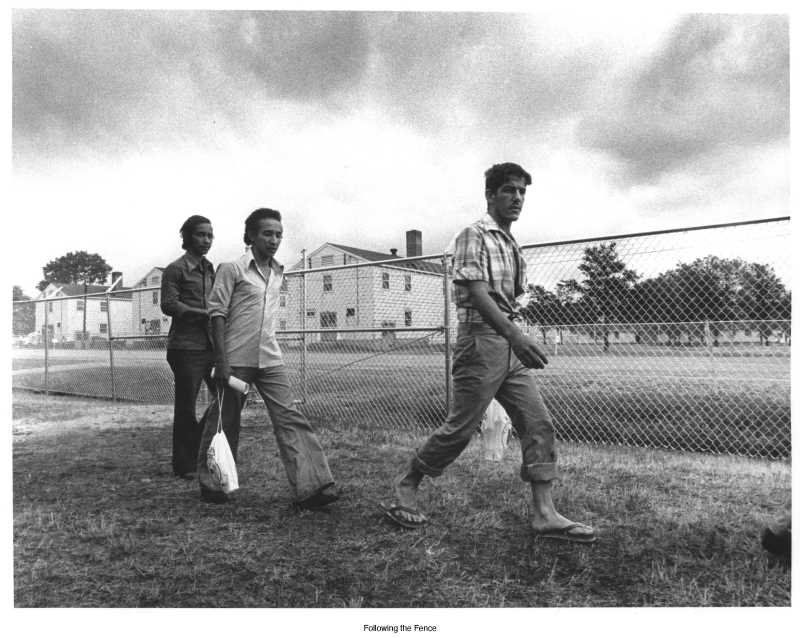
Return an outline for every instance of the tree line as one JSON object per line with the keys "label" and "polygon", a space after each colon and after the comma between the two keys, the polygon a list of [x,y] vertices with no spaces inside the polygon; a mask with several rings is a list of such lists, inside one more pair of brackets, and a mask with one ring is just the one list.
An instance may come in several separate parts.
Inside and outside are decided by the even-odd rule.
{"label": "tree line", "polygon": [[546,339],[546,326],[570,326],[574,331],[601,336],[607,349],[609,331],[608,324],[638,324],[632,328],[638,340],[656,341],[662,334],[670,344],[678,342],[685,333],[692,340],[704,343],[711,337],[715,346],[726,325],[736,330],[735,322],[747,323],[749,328],[757,330],[762,343],[768,343],[776,322],[791,319],[791,293],[769,265],[710,255],[675,267],[654,277],[644,278],[625,264],[618,254],[615,241],[585,248],[579,269],[583,278],[562,280],[550,291],[539,285],[531,285],[529,301],[523,313],[529,322],[540,326]]}

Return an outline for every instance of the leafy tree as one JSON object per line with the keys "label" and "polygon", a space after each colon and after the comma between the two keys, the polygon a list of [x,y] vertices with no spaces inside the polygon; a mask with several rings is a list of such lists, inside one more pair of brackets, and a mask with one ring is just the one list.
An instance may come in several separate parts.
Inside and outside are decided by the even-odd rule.
{"label": "leafy tree", "polygon": [[[35,330],[35,310],[34,306],[31,302],[30,304],[13,304],[13,334],[18,335],[28,334]],[[20,286],[13,285],[13,301],[29,301],[30,297],[24,294]]]}
{"label": "leafy tree", "polygon": [[44,290],[49,283],[60,284],[102,284],[106,282],[108,276],[112,269],[99,254],[90,254],[85,251],[70,252],[47,263],[43,268],[44,279],[38,285],[39,290]]}
{"label": "leafy tree", "polygon": [[628,293],[639,277],[637,273],[627,267],[617,254],[615,241],[585,248],[583,260],[578,268],[585,276],[579,287],[584,296],[596,311],[599,319],[606,322],[619,322],[625,320]]}
{"label": "leafy tree", "polygon": [[757,325],[761,342],[768,345],[775,321],[788,321],[791,317],[791,296],[783,283],[777,276],[771,266],[765,264],[751,263],[745,263],[739,273],[739,285],[737,296],[738,316],[757,321]]}
{"label": "leafy tree", "polygon": [[770,266],[744,261],[738,258],[728,259],[710,255],[687,263],[679,263],[677,267],[650,279],[638,283],[631,292],[632,320],[639,322],[655,322],[663,325],[671,342],[685,332],[702,342],[706,341],[705,330],[706,323],[716,346],[721,332],[720,322],[732,322],[736,331],[736,321],[756,322],[763,342],[769,338],[774,321],[790,319],[791,295]]}
{"label": "leafy tree", "polygon": [[[584,276],[581,282],[572,279],[560,282],[561,294],[571,297],[568,307],[568,314],[579,323],[591,324],[593,334],[596,330],[595,325],[622,322],[627,319],[627,312],[629,292],[639,277],[636,272],[628,268],[618,255],[615,241],[585,248],[582,261],[578,268]],[[604,350],[609,348],[608,329],[603,326],[602,330]]]}
{"label": "leafy tree", "polygon": [[540,326],[543,341],[547,343],[546,328],[548,326],[564,324],[564,307],[557,294],[546,290],[545,288],[539,285],[529,285],[529,301],[523,313],[529,322],[537,324]]}

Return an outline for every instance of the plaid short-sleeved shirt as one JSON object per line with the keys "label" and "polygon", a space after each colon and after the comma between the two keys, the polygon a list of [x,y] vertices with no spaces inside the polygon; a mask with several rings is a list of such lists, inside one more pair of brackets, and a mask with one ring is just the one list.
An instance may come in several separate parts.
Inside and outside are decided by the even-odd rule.
{"label": "plaid short-sleeved shirt", "polygon": [[520,307],[516,299],[527,290],[526,264],[521,254],[520,248],[513,236],[501,230],[492,217],[487,214],[478,221],[463,229],[451,242],[452,262],[453,299],[457,307],[457,317],[459,321],[472,323],[485,321],[472,305],[467,287],[458,284],[469,281],[487,281],[490,294],[502,312],[512,317],[516,315]]}

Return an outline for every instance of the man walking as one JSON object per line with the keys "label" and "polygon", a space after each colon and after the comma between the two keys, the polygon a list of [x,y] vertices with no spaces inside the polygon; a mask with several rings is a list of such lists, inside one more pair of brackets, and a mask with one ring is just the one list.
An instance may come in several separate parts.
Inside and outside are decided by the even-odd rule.
{"label": "man walking", "polygon": [[533,369],[541,369],[548,363],[545,354],[530,338],[522,333],[517,324],[519,305],[516,300],[527,288],[526,265],[516,241],[510,231],[511,224],[519,219],[531,176],[520,166],[511,162],[492,166],[485,174],[486,216],[459,232],[454,241],[453,260],[453,288],[458,320],[458,333],[453,362],[453,403],[444,424],[433,433],[411,459],[408,467],[395,484],[395,502],[384,506],[386,517],[404,528],[419,528],[428,520],[417,508],[417,491],[424,476],[437,477],[467,446],[492,398],[496,398],[507,412],[519,437],[522,451],[521,479],[531,484],[531,527],[535,535],[589,544],[597,539],[591,526],[570,521],[556,510],[552,497],[552,482],[557,476],[555,445],[552,421],[538,389]]}
{"label": "man walking", "polygon": [[[280,212],[262,207],[250,214],[245,223],[244,243],[251,249],[236,261],[219,265],[208,305],[211,320],[215,357],[215,381],[222,397],[222,426],[235,458],[237,454],[240,426],[240,415],[246,396],[227,386],[230,375],[252,385],[261,396],[269,413],[295,505],[301,508],[312,509],[326,505],[338,499],[338,494],[321,445],[306,417],[295,408],[287,374],[275,333],[276,313],[284,267],[273,258],[282,240],[283,230]],[[198,459],[198,473],[202,499],[218,503],[227,501],[227,495],[218,490],[206,465],[206,455],[211,440],[216,432],[219,406],[215,400],[204,415],[205,424]]]}

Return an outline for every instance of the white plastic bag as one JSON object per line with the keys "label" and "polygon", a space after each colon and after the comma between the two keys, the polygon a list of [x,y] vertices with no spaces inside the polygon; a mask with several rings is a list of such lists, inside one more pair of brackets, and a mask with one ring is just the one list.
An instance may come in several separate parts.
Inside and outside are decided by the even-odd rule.
{"label": "white plastic bag", "polygon": [[217,488],[226,494],[230,493],[238,489],[238,476],[235,461],[229,444],[222,428],[222,401],[224,397],[224,388],[221,397],[218,390],[218,420],[217,431],[210,443],[206,456],[207,468],[212,475]]}
{"label": "white plastic bag", "polygon": [[488,460],[498,460],[502,459],[508,442],[508,437],[511,430],[511,421],[503,407],[493,398],[483,417],[480,427],[480,436],[483,453],[484,458]]}

